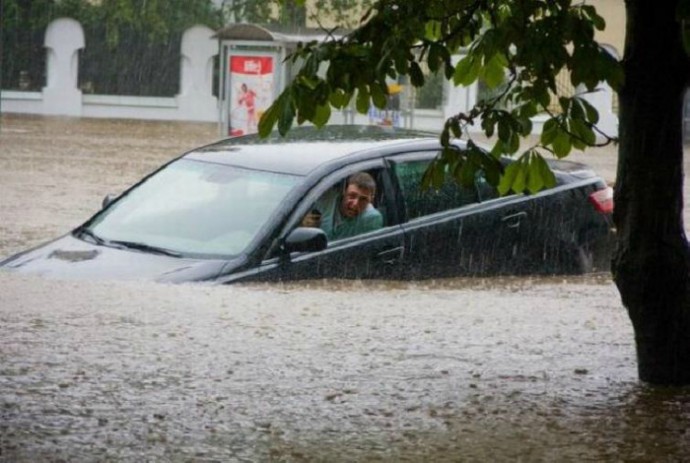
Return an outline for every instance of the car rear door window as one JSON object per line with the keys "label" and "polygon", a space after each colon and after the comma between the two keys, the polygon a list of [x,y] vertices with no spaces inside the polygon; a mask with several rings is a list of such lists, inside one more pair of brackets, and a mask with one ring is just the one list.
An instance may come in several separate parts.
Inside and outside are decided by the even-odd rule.
{"label": "car rear door window", "polygon": [[439,189],[430,188],[422,189],[422,180],[424,173],[429,166],[431,159],[397,162],[393,163],[393,170],[397,179],[406,212],[407,219],[411,220],[420,217],[473,204],[479,200],[476,188],[462,186],[449,175]]}

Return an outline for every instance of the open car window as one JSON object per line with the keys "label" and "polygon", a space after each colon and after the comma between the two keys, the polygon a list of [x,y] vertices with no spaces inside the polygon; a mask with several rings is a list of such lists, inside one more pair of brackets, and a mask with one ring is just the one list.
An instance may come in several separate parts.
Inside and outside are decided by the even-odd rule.
{"label": "open car window", "polygon": [[[329,243],[344,239],[375,231],[384,227],[386,223],[385,200],[383,194],[383,186],[380,181],[382,169],[371,169],[355,172],[349,172],[345,175],[331,180],[323,186],[327,188],[313,201],[300,225],[320,228],[326,233]],[[344,212],[349,195],[348,188],[348,180],[354,173],[366,175],[376,186],[369,201],[364,201],[367,206],[357,215],[349,218]],[[367,192],[367,189],[359,191]]]}

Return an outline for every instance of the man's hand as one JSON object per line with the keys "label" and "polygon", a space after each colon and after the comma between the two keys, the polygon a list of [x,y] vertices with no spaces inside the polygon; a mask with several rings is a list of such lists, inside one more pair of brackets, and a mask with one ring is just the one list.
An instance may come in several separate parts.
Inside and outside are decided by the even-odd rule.
{"label": "man's hand", "polygon": [[321,213],[317,210],[312,209],[309,213],[307,213],[304,217],[301,223],[301,226],[304,227],[317,228],[321,226]]}

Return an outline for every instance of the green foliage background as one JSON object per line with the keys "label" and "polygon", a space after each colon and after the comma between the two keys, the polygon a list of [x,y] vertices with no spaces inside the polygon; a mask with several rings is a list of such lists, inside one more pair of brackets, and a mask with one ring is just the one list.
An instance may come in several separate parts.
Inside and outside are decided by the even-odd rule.
{"label": "green foliage background", "polygon": [[[312,122],[319,127],[327,123],[333,108],[342,109],[353,101],[358,112],[365,114],[372,104],[383,109],[387,101],[387,81],[403,79],[418,89],[423,97],[434,96],[424,94],[430,79],[447,79],[457,86],[482,85],[486,90],[475,106],[450,117],[442,128],[441,141],[445,148],[424,177],[424,185],[438,187],[449,171],[459,182],[472,183],[476,170],[483,170],[488,180],[503,193],[534,192],[555,185],[555,178],[547,167],[544,154],[564,158],[572,150],[610,143],[613,139],[597,129],[598,113],[583,95],[559,95],[555,77],[561,72],[568,72],[573,87],[581,86],[594,93],[599,82],[607,82],[615,91],[622,85],[623,75],[620,63],[595,41],[595,31],[605,28],[604,20],[592,6],[572,0],[431,0],[423,2],[404,2],[393,0],[378,0],[370,9],[360,27],[344,38],[328,42],[302,44],[289,59],[304,64],[294,79],[264,114],[259,124],[259,133],[265,136],[275,127],[284,134],[296,123]],[[450,146],[450,137],[464,137],[473,125],[479,125],[488,138],[497,136],[491,150],[480,149],[470,141],[467,150],[459,153]],[[532,117],[545,113],[547,117],[540,140],[526,147],[520,145],[532,134]],[[500,159],[504,156],[518,157],[509,170],[504,173]],[[558,96],[559,110],[550,109],[553,95]],[[457,63],[452,60],[453,55],[463,56]],[[605,139],[600,144],[597,135]]]}

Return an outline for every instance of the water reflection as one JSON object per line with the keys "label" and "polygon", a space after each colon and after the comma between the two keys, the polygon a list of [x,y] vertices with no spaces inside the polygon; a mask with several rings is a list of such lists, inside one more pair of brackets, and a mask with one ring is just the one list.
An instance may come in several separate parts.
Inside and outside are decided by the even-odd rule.
{"label": "water reflection", "polygon": [[[637,382],[632,328],[608,276],[429,280],[415,283],[334,281],[265,285],[226,286],[57,281],[0,272],[0,460],[5,461],[396,461],[682,461],[690,458],[690,392],[686,389],[651,389]],[[211,139],[216,128],[196,125],[30,118],[3,118],[0,134],[0,254],[6,255],[65,232],[96,210],[104,193],[117,191],[174,154]]]}

